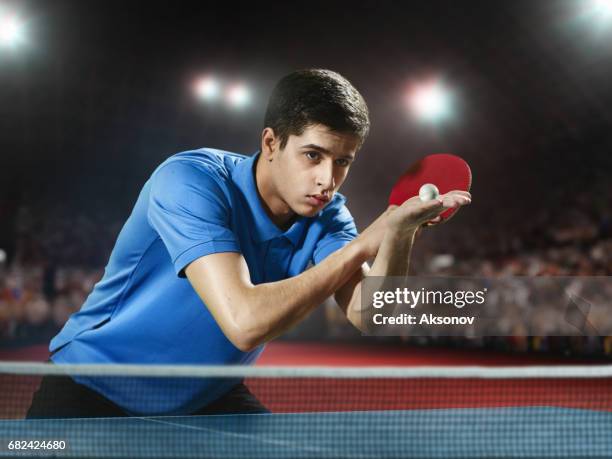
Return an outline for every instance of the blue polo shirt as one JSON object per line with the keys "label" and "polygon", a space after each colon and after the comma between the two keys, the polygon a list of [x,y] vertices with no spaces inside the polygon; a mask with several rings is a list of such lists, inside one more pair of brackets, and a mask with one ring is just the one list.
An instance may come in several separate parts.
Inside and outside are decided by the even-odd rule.
{"label": "blue polo shirt", "polygon": [[[345,198],[339,194],[314,218],[299,217],[284,233],[268,217],[259,198],[254,177],[257,154],[251,157],[208,148],[177,153],[160,165],[145,184],[130,215],[118,237],[102,279],[97,283],[80,310],[72,315],[58,335],[50,343],[54,363],[205,364],[252,364],[264,348],[243,353],[228,340],[185,276],[185,267],[200,257],[219,252],[240,252],[247,262],[252,282],[256,284],[285,279],[302,273],[310,263],[316,264],[355,238],[357,233],[353,219],[345,205]],[[132,414],[188,414],[217,399],[239,381],[233,380],[201,380],[170,378],[143,379],[74,377],[77,381],[99,392]],[[271,297],[269,307],[276,307]]]}

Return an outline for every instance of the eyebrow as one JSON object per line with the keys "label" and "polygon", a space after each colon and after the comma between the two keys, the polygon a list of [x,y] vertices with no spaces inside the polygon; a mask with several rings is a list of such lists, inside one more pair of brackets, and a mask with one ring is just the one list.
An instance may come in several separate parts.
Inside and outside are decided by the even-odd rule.
{"label": "eyebrow", "polygon": [[[300,147],[300,148],[305,149],[313,149],[330,155],[333,153],[327,149],[321,146],[314,144],[308,144]],[[342,158],[354,160],[354,156],[352,155],[343,155]]]}

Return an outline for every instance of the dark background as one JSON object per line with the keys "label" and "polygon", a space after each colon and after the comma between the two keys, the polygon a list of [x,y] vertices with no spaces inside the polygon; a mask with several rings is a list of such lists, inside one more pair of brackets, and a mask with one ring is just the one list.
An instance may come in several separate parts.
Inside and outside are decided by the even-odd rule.
{"label": "dark background", "polygon": [[[14,3],[28,21],[29,45],[20,50],[0,54],[0,187],[2,199],[3,245],[11,244],[7,229],[19,205],[67,206],[71,212],[107,212],[116,219],[125,219],[143,182],[162,159],[183,149],[211,146],[250,154],[257,149],[266,99],[276,79],[297,68],[328,67],[347,76],[364,95],[371,109],[372,131],[344,189],[361,228],[384,208],[386,195],[399,170],[424,154],[453,151],[469,161],[474,171],[474,204],[453,225],[505,220],[507,207],[521,208],[520,219],[532,219],[537,212],[562,213],[567,203],[555,197],[559,188],[571,188],[580,178],[581,190],[597,201],[596,181],[608,185],[612,166],[609,128],[612,121],[612,55],[611,34],[595,30],[592,22],[580,17],[579,1],[451,2],[310,2],[303,4],[270,3],[237,6],[231,2],[165,2],[25,1]],[[455,119],[434,128],[412,122],[399,102],[407,81],[432,74],[441,75],[460,94]],[[192,79],[207,71],[252,84],[258,96],[251,107],[240,114],[196,100],[191,90]]]}

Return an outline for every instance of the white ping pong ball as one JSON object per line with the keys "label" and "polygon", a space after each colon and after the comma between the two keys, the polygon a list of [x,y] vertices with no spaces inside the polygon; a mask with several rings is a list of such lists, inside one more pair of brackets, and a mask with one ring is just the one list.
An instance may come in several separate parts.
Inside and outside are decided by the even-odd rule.
{"label": "white ping pong ball", "polygon": [[419,190],[419,196],[422,202],[426,202],[435,199],[439,197],[439,191],[437,187],[433,184],[428,183],[421,186]]}

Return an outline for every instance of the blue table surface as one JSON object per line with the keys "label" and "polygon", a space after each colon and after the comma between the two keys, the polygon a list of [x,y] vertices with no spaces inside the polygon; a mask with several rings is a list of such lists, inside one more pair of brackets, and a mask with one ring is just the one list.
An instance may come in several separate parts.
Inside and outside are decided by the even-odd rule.
{"label": "blue table surface", "polygon": [[[612,413],[552,407],[523,407],[519,408],[453,409],[246,415],[44,420],[0,420],[0,457],[32,457],[148,458],[342,458],[612,458]],[[62,451],[16,451],[7,449],[8,440],[65,440],[68,448]]]}

